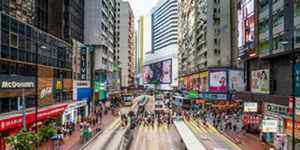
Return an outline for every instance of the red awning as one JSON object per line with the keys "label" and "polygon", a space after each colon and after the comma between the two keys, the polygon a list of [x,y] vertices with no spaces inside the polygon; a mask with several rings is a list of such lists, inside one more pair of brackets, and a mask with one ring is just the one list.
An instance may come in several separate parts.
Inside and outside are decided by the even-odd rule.
{"label": "red awning", "polygon": [[[58,104],[60,105],[56,105],[45,108],[40,109],[38,112],[37,120],[40,121],[42,121],[46,119],[57,115],[61,113],[65,110],[68,105],[69,104]],[[22,115],[17,115],[19,116],[14,116],[6,118],[7,119],[0,120],[0,131],[4,131],[9,129],[20,128],[22,127]],[[31,112],[26,114],[26,124],[33,124],[35,121],[35,112]]]}

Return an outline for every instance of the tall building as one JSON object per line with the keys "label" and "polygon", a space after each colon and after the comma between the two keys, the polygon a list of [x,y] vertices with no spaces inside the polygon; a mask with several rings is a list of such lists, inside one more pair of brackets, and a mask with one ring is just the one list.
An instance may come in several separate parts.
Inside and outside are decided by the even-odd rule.
{"label": "tall building", "polygon": [[[218,67],[227,68],[238,68],[237,44],[237,40],[235,40],[237,36],[237,30],[235,21],[237,16],[234,8],[237,3],[233,0],[226,1],[220,0],[184,0],[179,2],[179,38],[178,42],[179,48],[179,52],[178,56],[179,60],[179,65],[180,87],[188,89],[198,89],[201,91],[208,91],[208,72],[209,68],[214,68]],[[198,75],[202,73],[204,75]]]}
{"label": "tall building", "polygon": [[115,48],[117,36],[116,35],[116,17],[117,19],[116,13],[120,11],[120,9],[116,7],[116,0],[101,0],[103,1],[95,0],[89,0],[85,2],[85,13],[84,18],[85,22],[84,33],[84,44],[91,45],[95,48],[93,53],[94,53],[95,62],[94,63],[94,69],[93,67],[96,83],[95,81],[96,93],[97,99],[101,100],[106,99],[108,94],[108,90],[112,88],[113,68],[114,64],[115,64],[118,53]]}
{"label": "tall building", "polygon": [[[268,137],[266,140],[274,145],[278,149],[292,149],[292,120],[290,117],[291,102],[293,101],[291,96],[296,96],[296,100],[300,94],[299,82],[298,78],[299,74],[299,53],[300,43],[299,39],[300,23],[300,1],[296,0],[292,0],[286,1],[282,0],[272,1],[238,0],[238,20],[239,36],[238,41],[240,58],[243,63],[246,77],[246,91],[238,92],[236,97],[242,100],[257,103],[259,110],[258,115],[260,115],[259,120],[276,120],[278,132],[274,133],[264,133],[264,136]],[[296,144],[300,138],[298,129],[296,127],[295,132]],[[300,121],[296,116],[296,123],[297,125]],[[278,141],[284,141],[279,144]]]}
{"label": "tall building", "polygon": [[[72,52],[71,45],[63,40],[48,33],[48,8],[51,7],[46,1],[40,0],[28,0],[10,1],[5,0],[0,2],[0,20],[1,24],[0,29],[0,43],[1,47],[0,52],[0,112],[1,116],[0,123],[0,132],[9,135],[18,132],[21,128],[21,122],[22,116],[20,112],[22,107],[22,98],[24,98],[27,118],[26,123],[29,128],[35,123],[33,107],[38,107],[39,109],[37,121],[42,122],[47,118],[54,118],[63,112],[66,108],[68,104],[72,100]],[[0,149],[4,149],[3,136],[0,136]],[[37,106],[35,102],[39,102]]]}
{"label": "tall building", "polygon": [[121,74],[121,87],[124,88],[128,88],[129,86],[133,86],[135,77],[135,55],[134,24],[134,17],[133,12],[129,3],[124,1],[118,0],[117,4],[117,8],[120,10],[117,14],[117,25],[118,23],[117,31],[118,39],[117,46],[116,50],[119,51],[118,56],[118,61],[120,62]]}
{"label": "tall building", "polygon": [[146,40],[146,42],[151,41],[151,48],[147,51],[145,55],[144,68],[144,83],[148,86],[158,88],[164,90],[170,90],[178,86],[177,79],[177,74],[178,69],[177,60],[177,52],[178,48],[177,44],[178,34],[178,19],[177,15],[178,11],[178,4],[177,0],[160,0],[156,5],[151,11],[150,15],[146,16],[151,18],[150,24],[151,30],[151,40]]}
{"label": "tall building", "polygon": [[143,85],[143,76],[144,58],[144,53],[145,33],[145,29],[144,16],[141,16],[138,20],[138,28],[136,36],[136,56],[136,79],[137,85]]}
{"label": "tall building", "polygon": [[48,8],[47,8],[50,13],[48,13],[48,27],[47,25],[48,32],[70,43],[72,42],[72,39],[76,39],[78,41],[82,43],[84,42],[84,4],[85,0],[63,0],[59,1],[55,0],[47,0],[48,4]]}

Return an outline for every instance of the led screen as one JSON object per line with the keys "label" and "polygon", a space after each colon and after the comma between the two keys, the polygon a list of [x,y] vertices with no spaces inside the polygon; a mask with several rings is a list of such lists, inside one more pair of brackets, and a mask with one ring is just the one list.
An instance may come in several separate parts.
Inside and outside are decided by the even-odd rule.
{"label": "led screen", "polygon": [[147,65],[144,66],[144,82],[147,84],[153,84],[157,83],[162,84],[170,84],[172,80],[172,63],[171,59],[163,61],[162,61]]}

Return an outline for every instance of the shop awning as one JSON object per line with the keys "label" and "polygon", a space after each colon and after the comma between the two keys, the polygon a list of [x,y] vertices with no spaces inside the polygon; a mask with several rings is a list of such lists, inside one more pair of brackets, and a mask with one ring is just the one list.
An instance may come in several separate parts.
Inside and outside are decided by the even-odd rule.
{"label": "shop awning", "polygon": [[[45,108],[39,109],[37,119],[39,121],[47,120],[46,119],[51,117],[56,116],[64,111],[68,105],[69,104],[60,104],[52,106]],[[5,131],[9,129],[20,128],[22,127],[22,115],[20,114],[13,116],[0,120],[0,131]],[[31,112],[26,114],[26,124],[33,124],[35,121],[35,112]]]}

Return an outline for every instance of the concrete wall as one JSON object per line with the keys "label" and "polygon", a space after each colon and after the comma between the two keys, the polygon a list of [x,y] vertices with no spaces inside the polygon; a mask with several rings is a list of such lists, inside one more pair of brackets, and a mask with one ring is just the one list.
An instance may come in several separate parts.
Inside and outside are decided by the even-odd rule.
{"label": "concrete wall", "polygon": [[85,17],[84,24],[84,40],[85,44],[93,44],[98,45],[102,44],[101,33],[101,13],[102,5],[101,1],[97,0],[86,0],[85,3],[85,14],[84,19]]}

